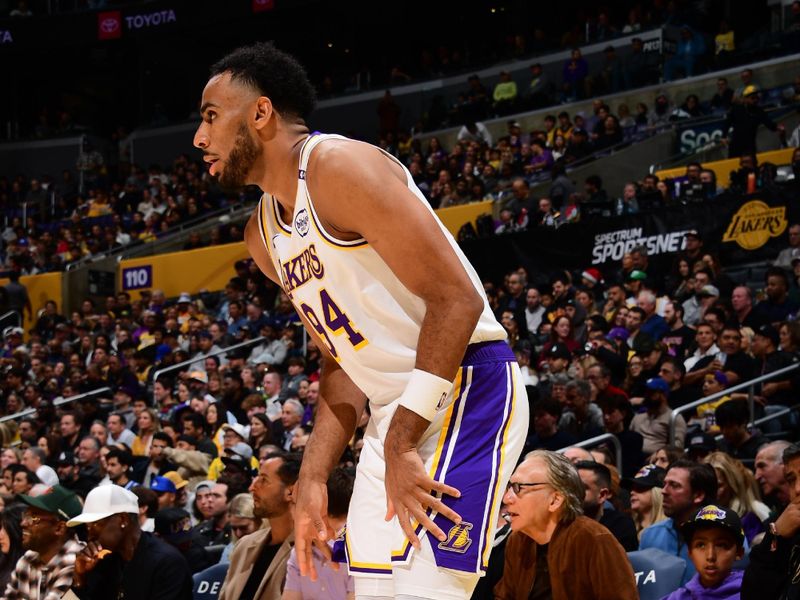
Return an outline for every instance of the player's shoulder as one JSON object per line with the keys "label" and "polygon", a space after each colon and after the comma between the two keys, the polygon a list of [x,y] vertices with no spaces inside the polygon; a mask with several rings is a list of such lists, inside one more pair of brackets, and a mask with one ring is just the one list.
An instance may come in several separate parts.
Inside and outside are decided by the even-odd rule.
{"label": "player's shoulder", "polygon": [[327,138],[316,146],[309,157],[307,173],[308,172],[309,183],[313,184],[316,175],[316,179],[331,177],[337,177],[346,179],[363,177],[372,173],[384,163],[380,150],[375,146],[361,141],[344,138]]}

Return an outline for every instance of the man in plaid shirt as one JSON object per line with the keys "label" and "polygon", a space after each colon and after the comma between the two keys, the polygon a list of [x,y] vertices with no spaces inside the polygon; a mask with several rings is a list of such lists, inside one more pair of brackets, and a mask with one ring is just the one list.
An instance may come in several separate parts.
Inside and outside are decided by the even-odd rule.
{"label": "man in plaid shirt", "polygon": [[84,545],[77,541],[66,525],[67,521],[81,513],[82,507],[75,493],[57,484],[36,497],[20,495],[19,499],[29,506],[22,517],[22,542],[26,552],[18,561],[2,600],[58,600],[72,587],[76,555],[82,551]]}

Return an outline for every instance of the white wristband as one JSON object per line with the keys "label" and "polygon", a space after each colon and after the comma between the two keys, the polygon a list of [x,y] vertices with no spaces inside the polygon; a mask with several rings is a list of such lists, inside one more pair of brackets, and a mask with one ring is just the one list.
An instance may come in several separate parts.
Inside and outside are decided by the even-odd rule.
{"label": "white wristband", "polygon": [[412,411],[428,421],[433,421],[438,409],[443,405],[445,399],[452,389],[454,383],[420,369],[414,369],[406,387],[399,400],[399,404]]}

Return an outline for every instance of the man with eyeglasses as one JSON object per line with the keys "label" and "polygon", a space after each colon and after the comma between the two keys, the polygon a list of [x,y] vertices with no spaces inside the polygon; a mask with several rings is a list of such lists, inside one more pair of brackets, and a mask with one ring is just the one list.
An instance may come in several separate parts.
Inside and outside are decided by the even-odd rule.
{"label": "man with eyeglasses", "polygon": [[584,485],[574,466],[561,454],[537,449],[528,455],[512,475],[503,499],[506,509],[504,516],[513,531],[507,542],[503,577],[494,589],[495,600],[515,600],[519,598],[563,600],[579,599],[584,600],[633,600],[639,597],[632,568],[621,545],[608,530],[597,522],[583,515]]}
{"label": "man with eyeglasses", "polygon": [[42,600],[61,597],[72,587],[76,555],[83,550],[83,545],[76,540],[71,530],[67,528],[66,522],[81,513],[82,507],[75,493],[57,484],[41,495],[35,497],[21,495],[17,498],[28,506],[22,517],[22,542],[26,552],[17,563],[3,597],[8,600]]}

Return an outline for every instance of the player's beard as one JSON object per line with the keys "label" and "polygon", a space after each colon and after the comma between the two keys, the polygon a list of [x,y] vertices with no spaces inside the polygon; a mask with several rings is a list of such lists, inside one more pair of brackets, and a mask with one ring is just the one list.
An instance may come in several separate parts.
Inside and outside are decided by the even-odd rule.
{"label": "player's beard", "polygon": [[243,122],[238,128],[233,148],[228,157],[219,178],[219,186],[226,191],[239,191],[248,183],[247,178],[253,166],[262,153],[262,148],[250,135],[245,124]]}

